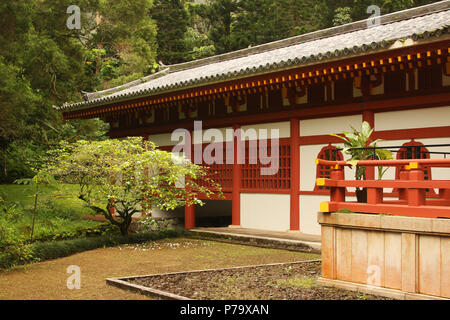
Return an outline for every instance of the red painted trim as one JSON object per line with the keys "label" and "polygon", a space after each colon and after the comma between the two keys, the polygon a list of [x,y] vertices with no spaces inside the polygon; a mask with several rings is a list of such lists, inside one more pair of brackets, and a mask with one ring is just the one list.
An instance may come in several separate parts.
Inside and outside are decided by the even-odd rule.
{"label": "red painted trim", "polygon": [[243,188],[239,191],[241,191],[241,194],[283,194],[291,194],[290,190],[289,189],[285,190],[275,189],[253,189]]}
{"label": "red painted trim", "polygon": [[[232,225],[236,226],[240,226],[241,222],[240,201],[240,191],[241,187],[242,173],[241,166],[238,161],[238,149],[239,141],[241,140],[241,136],[238,134],[236,134],[233,139],[234,139],[234,161],[233,165],[232,196]],[[241,127],[238,125],[234,125],[233,128],[235,131]]]}
{"label": "red painted trim", "polygon": [[[185,229],[191,229],[195,228],[195,205],[190,205],[192,206],[185,205]],[[191,151],[194,150],[192,146],[192,139],[188,139],[188,136],[185,141],[186,141],[186,144],[190,144],[191,148]],[[193,152],[191,152],[190,154],[191,162],[193,158]],[[190,137],[192,137],[192,132],[190,132]]]}
{"label": "red painted trim", "polygon": [[[442,106],[448,105],[450,100],[450,92],[441,93],[418,96],[410,96],[398,98],[358,102],[348,104],[334,105],[329,105],[318,107],[311,107],[300,109],[293,109],[270,113],[264,113],[249,115],[231,115],[227,117],[207,120],[203,122],[203,129],[229,127],[235,124],[243,125],[260,124],[273,122],[288,121],[293,117],[301,119],[299,120],[331,117],[349,115],[361,114],[363,110],[370,110],[375,112],[386,111],[394,111]],[[193,129],[193,120],[173,124],[165,124],[158,126],[141,127],[111,131],[110,137],[115,138],[126,136],[139,136],[145,134],[152,134],[167,133],[179,128]],[[302,143],[302,139],[311,137],[302,137],[299,142]]]}
{"label": "red painted trim", "polygon": [[[371,128],[374,128],[375,126],[375,118],[373,110],[364,110],[362,114],[362,120],[365,121],[369,124]],[[366,179],[371,180],[371,179],[375,179],[375,167],[367,167],[366,170]],[[373,136],[371,140],[372,142],[373,140]]]}
{"label": "red painted trim", "polygon": [[[221,93],[233,92],[254,88],[261,87],[261,85],[254,85],[259,81],[270,81],[266,85],[275,84],[280,84],[292,81],[302,81],[301,74],[306,73],[318,74],[318,76],[308,76],[308,78],[327,77],[323,71],[330,69],[327,73],[331,72],[331,68],[344,67],[349,66],[351,71],[355,71],[353,64],[370,64],[371,60],[379,67],[377,60],[383,59],[394,58],[398,56],[404,56],[408,54],[419,53],[441,49],[448,47],[449,39],[428,44],[414,46],[410,46],[362,56],[348,58],[337,61],[326,62],[304,67],[300,67],[253,76],[245,77],[220,83],[201,86],[170,92],[148,97],[140,98],[82,110],[65,112],[62,115],[63,119],[70,118],[99,116],[94,114],[96,110],[102,113],[120,112],[120,110],[129,110],[132,112],[140,108],[150,107],[147,104],[157,105],[161,103],[166,103],[174,101],[183,101],[186,99],[195,99],[215,95],[214,90],[219,88]],[[358,70],[370,69],[371,66],[364,67],[360,66]],[[181,95],[187,95],[183,99]],[[229,87],[229,90],[224,88]]]}
{"label": "red painted trim", "polygon": [[450,218],[450,209],[446,206],[411,206],[402,204],[401,200],[398,204],[374,204],[347,202],[329,202],[329,209],[334,212],[343,209],[351,210],[354,212],[359,212],[381,214],[390,214],[402,216],[419,217],[437,218],[441,217]]}
{"label": "red painted trim", "polygon": [[232,201],[232,192],[230,191],[223,191],[223,194],[224,198],[219,198],[218,196],[214,195],[208,197],[204,195],[198,195],[197,198],[203,200],[223,200]]}
{"label": "red painted trim", "polygon": [[290,119],[290,141],[291,159],[290,182],[291,182],[290,189],[290,230],[300,230],[300,222],[299,199],[298,192],[300,188],[300,157],[299,144],[300,124],[300,120],[296,118]]}
{"label": "red painted trim", "polygon": [[187,230],[195,228],[195,206],[193,205],[189,206],[185,206],[185,229],[187,229]]}
{"label": "red painted trim", "polygon": [[374,114],[373,110],[364,110],[362,114],[362,120],[368,122],[372,129],[373,127],[374,129],[375,123]]}

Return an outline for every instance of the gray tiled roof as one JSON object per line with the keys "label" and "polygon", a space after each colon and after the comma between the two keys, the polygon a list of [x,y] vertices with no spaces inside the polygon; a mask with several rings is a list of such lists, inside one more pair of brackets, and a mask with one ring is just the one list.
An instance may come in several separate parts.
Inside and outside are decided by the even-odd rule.
{"label": "gray tiled roof", "polygon": [[212,83],[219,82],[235,78],[270,72],[280,69],[295,67],[316,63],[339,57],[373,51],[382,48],[388,48],[395,40],[411,38],[415,40],[422,38],[438,37],[449,32],[450,18],[450,1],[443,1],[436,4],[408,10],[399,13],[383,16],[381,26],[367,28],[367,22],[363,21],[312,33],[226,54],[186,63],[171,66],[157,74],[132,82],[117,92],[112,89],[97,93],[86,94],[88,100],[83,102],[63,105],[59,110],[68,111],[88,108],[114,102],[140,97]]}

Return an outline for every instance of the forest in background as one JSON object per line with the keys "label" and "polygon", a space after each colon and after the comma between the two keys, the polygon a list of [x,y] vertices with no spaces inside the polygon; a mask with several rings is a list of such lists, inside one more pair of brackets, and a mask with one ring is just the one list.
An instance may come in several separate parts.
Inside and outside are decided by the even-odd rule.
{"label": "forest in background", "polygon": [[[207,0],[199,1],[171,0],[3,0],[0,5],[0,183],[11,183],[16,179],[32,176],[43,155],[62,140],[75,141],[80,139],[99,140],[107,138],[108,125],[97,119],[62,121],[60,113],[53,108],[62,104],[82,101],[82,91],[92,92],[116,86],[158,71],[161,66],[189,61],[228,52],[322,29],[368,18],[367,7],[371,5],[380,6],[382,15],[393,12],[438,1],[422,0]],[[66,9],[75,3],[81,10],[81,29],[68,30],[66,23],[69,16]]]}

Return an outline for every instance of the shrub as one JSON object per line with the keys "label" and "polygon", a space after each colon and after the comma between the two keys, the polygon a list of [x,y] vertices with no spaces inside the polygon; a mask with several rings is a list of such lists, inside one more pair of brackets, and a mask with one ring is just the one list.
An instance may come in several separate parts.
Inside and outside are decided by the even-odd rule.
{"label": "shrub", "polygon": [[18,236],[14,229],[10,228],[5,223],[0,222],[0,254],[2,254],[2,258],[0,261],[4,259],[13,264],[27,262],[32,261],[33,257],[30,245],[25,242],[22,237]]}
{"label": "shrub", "polygon": [[16,265],[28,262],[60,258],[81,252],[104,247],[111,247],[123,244],[143,243],[160,239],[180,237],[186,234],[185,229],[168,229],[156,232],[147,232],[132,234],[125,236],[117,234],[111,234],[66,240],[42,242],[36,242],[28,246],[30,253],[25,259],[16,259],[10,254],[0,254],[0,269],[4,269],[12,267]]}

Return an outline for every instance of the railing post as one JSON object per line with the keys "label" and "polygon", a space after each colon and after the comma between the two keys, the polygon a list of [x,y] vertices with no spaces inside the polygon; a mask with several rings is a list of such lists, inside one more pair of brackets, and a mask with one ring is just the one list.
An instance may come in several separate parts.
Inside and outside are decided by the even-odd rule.
{"label": "railing post", "polygon": [[[409,171],[404,169],[403,165],[400,169],[399,176],[399,180],[409,180]],[[401,188],[398,189],[399,196],[399,200],[407,200],[407,198],[408,194],[407,189]]]}
{"label": "railing post", "polygon": [[[408,189],[408,205],[411,206],[423,206],[425,203],[425,189]],[[409,172],[409,180],[412,181],[417,181],[424,180],[424,172],[417,162],[413,162],[406,166],[407,170],[411,170]]]}
{"label": "railing post", "polygon": [[[382,203],[383,201],[383,189],[381,188],[367,188],[367,203],[371,204],[375,204]],[[375,167],[373,166],[366,166],[366,180],[375,180]]]}
{"label": "railing post", "polygon": [[[333,202],[345,202],[345,198],[346,188],[344,187],[330,187],[330,201]],[[331,180],[345,180],[344,166],[335,165],[332,169],[330,175]]]}

